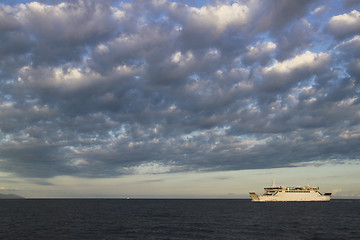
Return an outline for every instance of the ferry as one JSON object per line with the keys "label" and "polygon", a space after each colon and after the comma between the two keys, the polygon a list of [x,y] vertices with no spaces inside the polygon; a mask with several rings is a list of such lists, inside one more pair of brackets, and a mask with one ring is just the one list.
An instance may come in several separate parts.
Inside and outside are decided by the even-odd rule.
{"label": "ferry", "polygon": [[271,187],[264,188],[265,191],[263,195],[259,196],[254,192],[249,192],[252,201],[266,202],[271,201],[330,201],[331,197],[331,193],[320,194],[319,187],[312,187],[308,186],[302,187],[287,187],[277,186],[273,183]]}

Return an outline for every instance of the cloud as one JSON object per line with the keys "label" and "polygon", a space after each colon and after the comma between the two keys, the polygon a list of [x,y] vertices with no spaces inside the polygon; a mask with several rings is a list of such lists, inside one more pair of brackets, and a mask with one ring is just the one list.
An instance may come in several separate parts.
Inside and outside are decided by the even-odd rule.
{"label": "cloud", "polygon": [[338,49],[342,51],[348,56],[352,56],[358,58],[360,57],[360,35],[356,35],[351,39],[347,41],[345,41],[339,44],[334,48],[337,49]]}
{"label": "cloud", "polygon": [[326,7],[325,6],[321,6],[319,7],[318,7],[310,13],[313,14],[315,15],[323,13],[326,9]]}
{"label": "cloud", "polygon": [[344,0],[344,6],[347,8],[354,8],[359,5],[359,2],[356,0]]}
{"label": "cloud", "polygon": [[356,35],[351,39],[342,42],[335,47],[336,50],[339,50],[339,54],[341,54],[342,58],[342,59],[346,64],[347,69],[347,73],[355,79],[356,79],[357,83],[359,83],[359,75],[360,77],[359,70],[360,46],[360,36]]}
{"label": "cloud", "polygon": [[83,1],[79,0],[74,2],[65,2],[54,5],[48,5],[37,2],[33,2],[16,6],[12,10],[12,14],[17,16],[17,21],[21,23],[23,30],[31,31],[31,39],[33,63],[37,65],[44,65],[64,63],[70,61],[78,61],[86,51],[86,47],[93,45],[110,36],[115,29],[115,20],[111,18],[112,12],[108,4],[98,4],[93,1]]}
{"label": "cloud", "polygon": [[199,30],[203,32],[209,32],[213,34],[218,37],[228,28],[241,29],[249,20],[249,8],[245,5],[234,3],[230,5],[226,4],[212,5],[205,5],[200,8],[192,7],[183,4],[177,3],[173,3],[164,2],[155,4],[155,6],[165,8],[170,13],[170,17],[172,17],[177,20],[182,24],[184,28],[188,28],[188,31],[193,32]]}
{"label": "cloud", "polygon": [[[323,19],[325,12],[318,14],[323,4],[313,1],[298,3],[286,1],[256,1],[220,2],[199,6],[170,1],[142,1],[126,2],[78,0],[50,4],[35,2],[16,5],[0,5],[0,88],[0,167],[6,172],[25,177],[46,178],[69,175],[83,177],[113,177],[132,174],[159,174],[169,172],[210,171],[303,166],[323,161],[351,160],[358,159],[359,131],[359,46],[356,28],[350,21],[356,21],[356,10],[336,15],[331,8],[326,9],[331,15],[327,24]],[[347,30],[342,32],[338,26],[341,22]]]}
{"label": "cloud", "polygon": [[348,65],[348,72],[353,76],[354,76],[357,82],[358,85],[360,82],[360,69],[359,71],[360,64],[360,60],[358,59],[353,61]]}
{"label": "cloud", "polygon": [[270,60],[270,54],[276,50],[276,44],[272,42],[258,42],[253,46],[249,46],[246,53],[243,58],[243,62],[246,64],[251,64],[255,62],[261,62],[262,65],[267,65],[267,64]]}
{"label": "cloud", "polygon": [[342,39],[351,36],[360,32],[360,14],[357,10],[353,10],[349,13],[344,14],[331,17],[328,23],[327,30],[337,38]]}
{"label": "cloud", "polygon": [[190,15],[187,21],[194,22],[199,25],[198,27],[203,29],[206,28],[210,29],[215,27],[215,34],[221,34],[226,28],[231,27],[237,28],[243,26],[247,23],[248,19],[248,14],[249,10],[247,6],[238,4],[239,3],[235,3],[230,6],[226,5],[212,6],[210,5],[202,7],[199,9],[195,8],[191,8]]}
{"label": "cloud", "polygon": [[267,88],[265,89],[267,90],[277,89],[293,83],[298,83],[302,80],[305,80],[310,77],[314,74],[318,73],[324,70],[326,66],[330,63],[331,59],[330,55],[326,53],[320,53],[318,54],[307,51],[304,54],[298,55],[291,59],[286,60],[282,62],[276,62],[271,66],[263,69],[264,83],[261,85]]}
{"label": "cloud", "polygon": [[300,2],[296,1],[277,0],[264,3],[263,1],[248,1],[251,6],[253,10],[252,19],[255,24],[251,26],[255,28],[255,32],[260,32],[269,30],[275,32],[276,32],[285,27],[293,21],[300,18],[305,13],[309,6],[313,1],[308,0]]}

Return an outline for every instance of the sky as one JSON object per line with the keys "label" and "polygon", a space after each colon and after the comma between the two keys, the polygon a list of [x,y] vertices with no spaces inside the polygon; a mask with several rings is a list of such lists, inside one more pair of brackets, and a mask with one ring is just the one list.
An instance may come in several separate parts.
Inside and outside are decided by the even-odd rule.
{"label": "sky", "polygon": [[220,198],[248,198],[248,191],[260,193],[275,180],[282,186],[319,186],[322,192],[332,192],[335,198],[360,198],[360,2],[355,0],[304,1],[272,0],[206,1],[184,0],[84,1],[0,1],[0,193],[12,193],[31,198],[71,197]]}

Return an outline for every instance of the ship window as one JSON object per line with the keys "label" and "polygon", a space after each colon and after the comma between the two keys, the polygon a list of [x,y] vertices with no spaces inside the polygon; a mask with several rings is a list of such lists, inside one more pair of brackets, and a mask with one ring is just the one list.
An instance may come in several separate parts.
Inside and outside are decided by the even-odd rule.
{"label": "ship window", "polygon": [[289,190],[284,192],[298,193],[310,193],[310,191],[298,190]]}

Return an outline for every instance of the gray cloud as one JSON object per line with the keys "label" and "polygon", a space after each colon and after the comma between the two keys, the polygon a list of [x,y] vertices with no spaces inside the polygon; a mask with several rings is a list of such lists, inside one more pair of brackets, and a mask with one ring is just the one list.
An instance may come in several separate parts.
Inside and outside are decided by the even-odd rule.
{"label": "gray cloud", "polygon": [[254,1],[255,5],[257,9],[254,14],[255,26],[253,26],[256,31],[263,31],[270,30],[276,32],[282,29],[297,19],[301,19],[311,4],[317,2],[316,0],[297,1],[276,0],[272,1],[263,2],[259,1]]}
{"label": "gray cloud", "polygon": [[359,82],[359,47],[356,26],[349,23],[343,33],[335,23],[338,16],[348,17],[357,10],[344,10],[342,15],[333,15],[321,25],[313,12],[324,2],[308,1],[301,4],[285,1],[270,1],[264,4],[257,1],[240,1],[236,3],[216,3],[198,8],[186,4],[163,1],[138,1],[130,2],[102,1],[71,1],[50,5],[38,2],[12,6],[0,5],[0,12],[0,63],[0,170],[27,177],[49,177],[61,175],[70,175],[86,177],[109,177],[129,174],[250,169],[295,166],[321,160],[337,161],[351,159],[359,159],[360,121]]}
{"label": "gray cloud", "polygon": [[357,0],[344,0],[344,6],[347,8],[354,8],[360,4]]}

